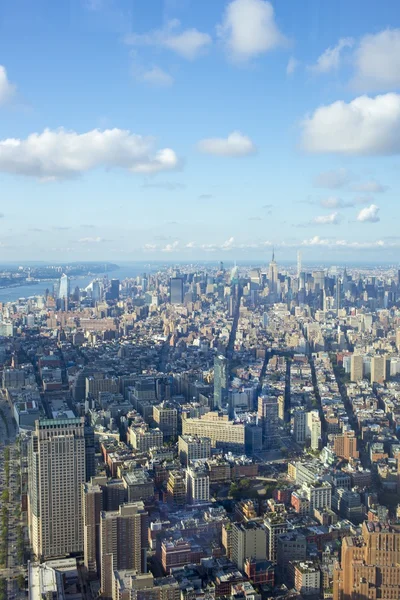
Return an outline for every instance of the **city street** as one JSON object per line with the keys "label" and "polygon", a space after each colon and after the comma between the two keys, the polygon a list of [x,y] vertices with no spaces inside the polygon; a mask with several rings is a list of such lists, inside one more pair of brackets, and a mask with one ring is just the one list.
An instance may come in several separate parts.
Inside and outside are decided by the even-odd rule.
{"label": "city street", "polygon": [[[0,577],[7,578],[7,598],[13,600],[18,600],[26,597],[24,592],[19,590],[17,578],[20,574],[26,575],[26,570],[23,566],[19,564],[17,556],[18,530],[18,526],[21,522],[20,517],[20,491],[19,468],[18,449],[15,442],[16,438],[16,432],[10,408],[2,393],[0,393],[0,497],[5,489],[9,489],[8,516],[7,561],[6,567],[0,570]],[[9,485],[7,486],[5,467],[4,453],[7,446],[10,450],[9,467]]]}

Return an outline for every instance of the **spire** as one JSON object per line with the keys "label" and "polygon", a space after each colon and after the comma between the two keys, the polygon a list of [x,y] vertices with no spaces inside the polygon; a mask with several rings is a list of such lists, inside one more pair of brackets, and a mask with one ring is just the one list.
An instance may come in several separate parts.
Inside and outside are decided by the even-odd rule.
{"label": "spire", "polygon": [[275,258],[274,260],[274,248],[273,246],[272,258],[272,262],[274,262]]}

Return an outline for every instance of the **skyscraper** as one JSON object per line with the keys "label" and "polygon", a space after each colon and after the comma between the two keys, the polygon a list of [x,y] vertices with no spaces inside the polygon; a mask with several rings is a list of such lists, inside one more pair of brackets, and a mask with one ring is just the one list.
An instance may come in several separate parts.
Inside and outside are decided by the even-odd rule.
{"label": "skyscraper", "polygon": [[274,250],[272,254],[272,259],[269,265],[268,276],[268,281],[270,292],[271,294],[276,295],[278,292],[278,269],[277,264],[274,257]]}
{"label": "skyscraper", "polygon": [[170,304],[183,304],[183,279],[180,277],[170,277]]}
{"label": "skyscraper", "polygon": [[258,401],[258,416],[262,424],[264,444],[266,448],[270,448],[275,447],[277,443],[278,425],[279,418],[278,409],[278,398],[275,396],[259,396]]}
{"label": "skyscraper", "polygon": [[114,300],[118,300],[119,298],[119,289],[120,283],[119,279],[111,279],[110,285],[110,289],[109,293],[110,295],[110,299]]}
{"label": "skyscraper", "polygon": [[85,480],[85,443],[83,418],[72,418],[70,419],[48,419],[37,421],[35,430],[30,441],[29,452],[28,497],[28,519],[31,542],[34,554],[43,560],[83,551],[83,544],[81,487]]}
{"label": "skyscraper", "polygon": [[336,295],[335,302],[336,314],[341,309],[341,305],[342,287],[342,283],[341,281],[338,277],[336,280]]}
{"label": "skyscraper", "polygon": [[143,572],[142,549],[146,547],[147,521],[147,513],[144,509],[144,505],[141,501],[120,506],[119,511],[101,511],[100,516],[100,551],[101,573],[101,594],[109,599],[113,597],[112,589],[113,571],[119,569],[135,569],[138,573]]}
{"label": "skyscraper", "polygon": [[67,311],[69,307],[70,286],[70,282],[68,277],[66,274],[62,274],[59,285],[59,298],[61,302],[61,310]]}
{"label": "skyscraper", "polygon": [[228,377],[228,361],[226,357],[222,355],[217,355],[214,359],[214,408],[221,408],[225,403],[227,399]]}

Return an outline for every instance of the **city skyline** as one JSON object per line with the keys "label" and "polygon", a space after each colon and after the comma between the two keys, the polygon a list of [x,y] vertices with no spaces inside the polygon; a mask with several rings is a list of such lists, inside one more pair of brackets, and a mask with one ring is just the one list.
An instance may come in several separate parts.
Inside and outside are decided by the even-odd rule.
{"label": "city skyline", "polygon": [[278,261],[295,261],[299,249],[305,264],[316,259],[333,264],[349,262],[396,262],[400,239],[396,230],[399,156],[400,106],[398,56],[400,49],[400,20],[395,4],[378,6],[373,1],[338,2],[333,6],[311,0],[305,5],[286,5],[264,0],[230,0],[199,4],[189,0],[155,0],[150,7],[133,0],[86,0],[61,5],[42,0],[33,7],[23,0],[1,7],[2,36],[0,42],[0,177],[3,193],[0,224],[0,243],[3,260],[140,260],[145,261],[268,260],[275,247]]}

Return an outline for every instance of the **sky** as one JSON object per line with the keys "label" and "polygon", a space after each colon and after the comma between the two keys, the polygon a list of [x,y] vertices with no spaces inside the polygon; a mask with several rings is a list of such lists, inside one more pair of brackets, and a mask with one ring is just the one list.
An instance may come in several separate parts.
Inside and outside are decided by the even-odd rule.
{"label": "sky", "polygon": [[398,262],[400,243],[399,221],[400,125],[400,12],[396,3],[371,0],[160,0],[6,0],[0,4],[0,254],[2,261],[149,260],[269,260],[274,247],[276,260],[294,260],[299,249],[304,260]]}

